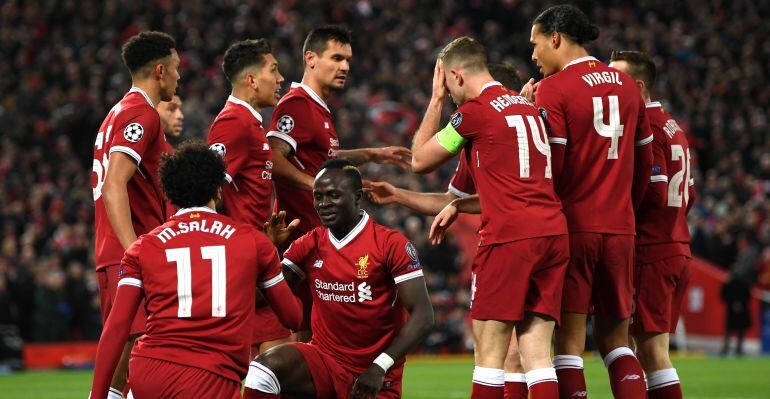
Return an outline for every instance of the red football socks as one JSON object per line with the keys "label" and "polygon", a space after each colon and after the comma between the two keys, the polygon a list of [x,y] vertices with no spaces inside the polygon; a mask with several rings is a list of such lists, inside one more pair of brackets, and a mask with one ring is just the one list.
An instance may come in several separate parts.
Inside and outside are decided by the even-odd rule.
{"label": "red football socks", "polygon": [[473,382],[471,395],[471,399],[504,399],[504,371],[501,369],[497,369],[475,366],[473,374]]}
{"label": "red football socks", "polygon": [[675,368],[671,368],[651,372],[647,377],[647,395],[648,399],[683,399],[680,382]]}
{"label": "red football socks", "polygon": [[533,370],[526,373],[526,379],[529,390],[529,399],[557,399],[559,396],[559,391],[556,372],[554,368],[542,368]]}
{"label": "red football socks", "polygon": [[646,386],[643,371],[638,360],[630,349],[626,347],[620,347],[611,351],[604,359],[604,361],[609,373],[611,389],[615,398],[634,399],[646,399]]}
{"label": "red football socks", "polygon": [[524,373],[505,373],[504,399],[528,399],[528,395],[529,391],[526,383],[526,379]]}
{"label": "red football socks", "polygon": [[553,362],[558,378],[558,390],[560,399],[581,399],[587,397],[587,393],[583,367],[583,360],[580,356],[566,355],[558,355],[554,357]]}

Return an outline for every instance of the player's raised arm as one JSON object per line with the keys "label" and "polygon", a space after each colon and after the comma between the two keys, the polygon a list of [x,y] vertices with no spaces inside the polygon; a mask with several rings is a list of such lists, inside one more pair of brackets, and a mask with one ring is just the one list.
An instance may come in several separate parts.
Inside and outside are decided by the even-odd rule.
{"label": "player's raised arm", "polygon": [[313,177],[302,172],[293,165],[291,163],[288,158],[292,151],[291,145],[282,139],[273,137],[268,137],[273,154],[273,179],[278,183],[305,190],[311,191],[314,179]]}
{"label": "player's raised arm", "polygon": [[388,164],[393,165],[402,170],[408,169],[410,165],[406,159],[412,155],[411,151],[407,148],[399,146],[389,146],[380,148],[367,148],[348,150],[338,150],[338,157],[347,159],[357,166],[371,162],[379,164]]}
{"label": "player's raised arm", "polygon": [[436,216],[431,226],[429,233],[429,239],[433,245],[439,245],[443,240],[447,230],[454,222],[460,213],[481,214],[481,207],[478,195],[471,195],[469,196],[455,199],[444,207]]}
{"label": "player's raised arm", "polygon": [[437,214],[447,205],[453,200],[458,197],[449,191],[442,193],[424,193],[396,187],[387,182],[381,181],[369,181],[364,183],[364,190],[372,202],[378,205],[400,204],[421,214],[433,216]]}
{"label": "player's raised arm", "polygon": [[[440,143],[438,138],[432,139],[438,131],[443,104],[447,91],[445,79],[445,73],[441,61],[437,60],[434,71],[432,95],[422,121],[414,137],[412,147],[412,168],[415,173],[424,174],[432,171],[459,152],[461,146],[457,143],[459,135],[446,131],[451,125],[437,134],[444,136],[449,140]],[[441,144],[450,145],[451,149],[446,148]],[[451,151],[456,148],[456,151]]]}
{"label": "player's raised arm", "polygon": [[115,151],[109,157],[109,165],[102,189],[102,194],[105,206],[110,223],[116,235],[124,249],[127,249],[132,243],[136,241],[137,237],[133,227],[127,186],[137,169],[136,161],[124,153]]}

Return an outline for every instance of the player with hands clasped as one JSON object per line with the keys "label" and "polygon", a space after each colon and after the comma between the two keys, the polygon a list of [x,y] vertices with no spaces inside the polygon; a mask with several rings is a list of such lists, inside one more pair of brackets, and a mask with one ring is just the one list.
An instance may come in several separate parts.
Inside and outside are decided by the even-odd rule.
{"label": "player with hands clasped", "polygon": [[[502,399],[504,392],[504,363],[512,331],[515,326],[530,398],[557,398],[556,375],[550,360],[550,343],[555,325],[559,319],[564,272],[569,259],[566,221],[551,180],[550,150],[543,122],[533,104],[495,82],[486,67],[486,54],[482,45],[470,37],[460,37],[444,47],[434,68],[433,94],[420,127],[414,138],[412,166],[416,173],[428,173],[464,149],[478,194],[455,200],[448,206],[462,212],[481,213],[480,244],[473,266],[471,294],[471,315],[476,344],[472,399]],[[442,106],[448,90],[458,107],[445,128],[438,132]],[[435,242],[444,231],[433,227],[431,239]]]}
{"label": "player with hands clasped", "polygon": [[312,322],[313,338],[309,343],[291,343],[278,346],[260,355],[251,365],[245,384],[244,398],[251,399],[289,397],[346,398],[401,398],[401,381],[406,354],[423,340],[433,326],[433,311],[426,287],[420,262],[414,245],[399,232],[377,224],[359,207],[363,195],[361,174],[349,161],[340,159],[325,162],[315,180],[313,194],[315,209],[323,224],[293,242],[284,255],[284,273],[290,285],[306,284],[313,292]]}

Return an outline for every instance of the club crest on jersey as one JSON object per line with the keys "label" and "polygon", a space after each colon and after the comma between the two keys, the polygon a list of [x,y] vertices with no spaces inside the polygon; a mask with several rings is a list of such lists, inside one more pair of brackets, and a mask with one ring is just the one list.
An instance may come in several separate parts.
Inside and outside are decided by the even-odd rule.
{"label": "club crest on jersey", "polygon": [[357,278],[361,279],[365,279],[369,277],[368,273],[369,255],[367,254],[358,259],[357,266],[358,266],[357,273]]}
{"label": "club crest on jersey", "polygon": [[450,121],[451,125],[455,128],[457,128],[462,122],[463,118],[461,112],[457,112],[451,116]]}
{"label": "club crest on jersey", "polygon": [[226,154],[226,146],[222,143],[215,143],[210,146],[210,150],[211,150],[221,157],[224,158]]}
{"label": "club crest on jersey", "polygon": [[137,123],[132,123],[125,127],[123,134],[126,140],[133,143],[140,141],[143,136],[143,128],[141,124]]}
{"label": "club crest on jersey", "polygon": [[409,269],[412,269],[420,267],[420,260],[419,260],[417,251],[412,242],[407,242],[405,245],[405,251],[412,261],[410,264]]}
{"label": "club crest on jersey", "polygon": [[292,131],[294,126],[294,121],[292,117],[288,115],[282,115],[284,116],[280,117],[277,123],[277,128],[279,131],[284,133],[288,133]]}

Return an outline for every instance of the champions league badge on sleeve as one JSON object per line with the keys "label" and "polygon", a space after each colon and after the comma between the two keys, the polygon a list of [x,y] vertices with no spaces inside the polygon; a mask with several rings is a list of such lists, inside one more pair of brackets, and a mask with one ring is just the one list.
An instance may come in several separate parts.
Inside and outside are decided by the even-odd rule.
{"label": "champions league badge on sleeve", "polygon": [[128,124],[124,130],[124,138],[128,141],[132,143],[136,143],[136,142],[140,141],[143,136],[143,128],[141,124],[137,123]]}
{"label": "champions league badge on sleeve", "polygon": [[410,269],[417,268],[421,266],[417,251],[412,242],[407,242],[405,246],[405,250],[407,254],[410,258],[412,260],[409,267]]}

